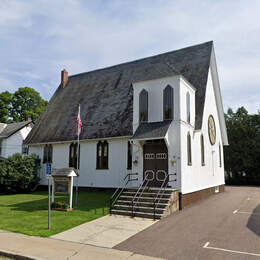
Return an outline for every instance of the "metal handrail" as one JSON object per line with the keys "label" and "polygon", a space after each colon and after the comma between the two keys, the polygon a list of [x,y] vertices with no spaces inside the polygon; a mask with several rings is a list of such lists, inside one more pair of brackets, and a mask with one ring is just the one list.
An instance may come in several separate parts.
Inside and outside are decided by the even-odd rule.
{"label": "metal handrail", "polygon": [[[110,203],[109,201],[110,206],[110,210],[109,211],[111,215],[112,209],[112,208],[128,184],[128,183],[132,181],[136,181],[139,179],[137,178],[131,179],[130,177],[133,175],[138,175],[138,173],[129,173],[124,177],[123,181],[125,181],[128,176],[128,178],[126,182],[123,187],[118,187],[111,197],[110,198]],[[118,193],[118,194],[115,199],[113,199],[117,193]],[[118,192],[119,190],[119,194]]]}
{"label": "metal handrail", "polygon": [[[139,199],[142,195],[144,191],[147,187],[150,181],[151,181],[155,178],[151,179],[148,179],[147,176],[149,175],[146,175],[145,178],[135,194],[134,198],[132,200],[132,217],[134,217],[134,204],[138,203]],[[142,189],[142,190],[138,198],[137,197],[137,196],[141,189]],[[137,198],[137,200],[135,203],[135,199]],[[146,185],[145,183],[146,181]]]}
{"label": "metal handrail", "polygon": [[[166,185],[163,190],[162,189],[165,184],[165,182],[169,176],[170,179],[170,176],[175,175],[176,177],[176,173],[173,174],[168,174],[165,178],[154,200],[154,219],[155,221],[155,216],[156,212],[155,214],[158,205],[161,199],[164,194],[166,187]],[[175,180],[168,180],[168,183],[173,181],[177,181],[177,179],[173,179]],[[163,191],[161,195],[160,194],[161,190],[162,192]],[[156,200],[158,200],[157,204],[156,201]],[[158,199],[159,194],[160,196]]]}

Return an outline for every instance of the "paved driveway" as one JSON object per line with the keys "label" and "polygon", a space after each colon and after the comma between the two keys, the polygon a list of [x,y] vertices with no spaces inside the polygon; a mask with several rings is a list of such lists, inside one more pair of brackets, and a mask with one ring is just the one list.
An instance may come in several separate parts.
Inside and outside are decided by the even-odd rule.
{"label": "paved driveway", "polygon": [[121,243],[113,248],[122,250],[126,250],[146,255],[161,257],[168,259],[256,259],[260,260],[260,188],[254,187],[231,187],[227,186],[225,192],[211,197],[164,219],[158,222],[152,226]]}

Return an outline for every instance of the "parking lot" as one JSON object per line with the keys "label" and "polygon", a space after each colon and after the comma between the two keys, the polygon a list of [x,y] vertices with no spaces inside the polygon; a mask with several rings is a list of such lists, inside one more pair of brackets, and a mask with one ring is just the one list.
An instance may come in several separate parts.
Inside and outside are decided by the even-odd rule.
{"label": "parking lot", "polygon": [[207,199],[199,202],[185,209],[162,220],[118,245],[115,248],[122,250],[127,250],[145,255],[161,257],[168,259],[260,259],[260,188],[256,187],[235,187],[227,186],[224,193],[214,195]]}

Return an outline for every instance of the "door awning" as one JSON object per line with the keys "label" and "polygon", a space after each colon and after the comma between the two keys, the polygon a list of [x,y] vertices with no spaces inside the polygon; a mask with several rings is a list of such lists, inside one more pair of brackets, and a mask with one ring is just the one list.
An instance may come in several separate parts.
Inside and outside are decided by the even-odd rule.
{"label": "door awning", "polygon": [[132,138],[134,140],[140,140],[159,139],[164,138],[168,130],[171,123],[171,120],[167,120],[167,121],[156,122],[142,123],[139,125],[134,134]]}

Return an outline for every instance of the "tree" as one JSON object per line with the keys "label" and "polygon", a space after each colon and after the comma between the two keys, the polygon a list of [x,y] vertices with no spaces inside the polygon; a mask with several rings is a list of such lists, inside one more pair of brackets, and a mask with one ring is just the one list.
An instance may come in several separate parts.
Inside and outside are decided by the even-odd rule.
{"label": "tree", "polygon": [[12,104],[12,96],[13,96],[10,92],[6,91],[1,93],[0,94],[0,122],[3,123],[8,123],[10,120],[10,111]]}
{"label": "tree", "polygon": [[34,89],[27,87],[23,87],[25,88],[20,88],[13,94],[7,91],[0,93],[0,122],[4,123],[25,121],[30,117],[33,121],[37,119],[46,107],[48,102],[41,98],[40,94]]}
{"label": "tree", "polygon": [[10,193],[25,192],[33,190],[38,184],[40,180],[38,176],[40,164],[40,160],[34,155],[22,155],[18,153],[9,157],[0,163],[0,189],[1,193]]}
{"label": "tree", "polygon": [[233,183],[260,184],[260,175],[259,171],[260,165],[260,113],[252,115],[248,114],[248,111],[244,107],[240,107],[236,112],[233,112],[232,109],[228,109],[227,113],[225,116],[229,142],[229,146],[225,146],[225,166],[226,170],[229,175],[229,180]]}

